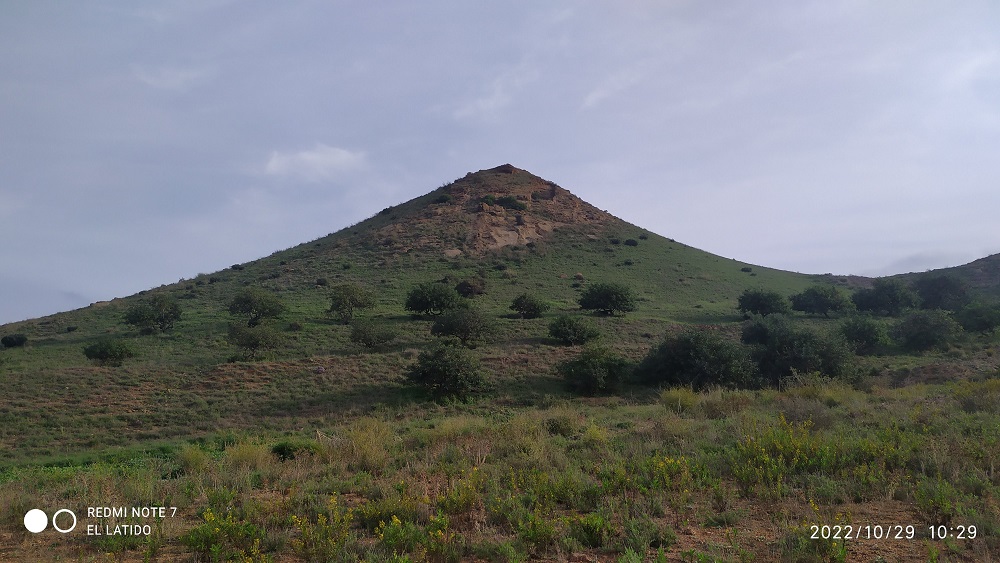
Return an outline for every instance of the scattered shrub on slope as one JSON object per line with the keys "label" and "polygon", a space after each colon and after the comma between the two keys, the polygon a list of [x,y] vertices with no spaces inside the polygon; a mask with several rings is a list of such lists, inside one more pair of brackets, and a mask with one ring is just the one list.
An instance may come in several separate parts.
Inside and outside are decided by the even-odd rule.
{"label": "scattered shrub on slope", "polygon": [[121,339],[110,337],[102,337],[92,344],[83,349],[84,355],[89,359],[93,360],[100,365],[120,365],[125,359],[134,357],[135,352],[131,345]]}
{"label": "scattered shrub on slope", "polygon": [[863,315],[856,315],[844,320],[839,329],[841,334],[858,355],[874,355],[892,343],[888,328],[885,323],[869,316]]}
{"label": "scattered shrub on slope", "polygon": [[636,370],[639,379],[649,385],[686,386],[699,390],[714,386],[737,388],[753,388],[758,386],[758,372],[747,349],[739,344],[720,335],[705,330],[689,330],[678,334],[667,337],[663,342],[652,349],[640,363]]}
{"label": "scattered shrub on slope", "polygon": [[576,358],[562,362],[557,367],[557,371],[563,378],[570,389],[581,394],[590,396],[616,392],[625,380],[629,371],[629,361],[603,348],[593,347],[586,349]]}
{"label": "scattered shrub on slope", "polygon": [[897,324],[894,331],[901,347],[906,350],[920,352],[929,350],[933,348],[946,348],[961,332],[961,328],[948,312],[941,310],[921,310],[910,313]]}
{"label": "scattered shrub on slope", "polygon": [[435,398],[453,397],[461,399],[481,390],[485,381],[477,360],[468,352],[460,348],[439,343],[428,350],[421,352],[416,363],[405,373],[408,380],[426,390]]}
{"label": "scattered shrub on slope", "polygon": [[549,309],[549,305],[540,299],[527,293],[523,293],[515,298],[511,304],[510,309],[518,313],[522,318],[527,319],[538,318]]}
{"label": "scattered shrub on slope", "polygon": [[437,316],[460,305],[462,298],[455,289],[438,283],[430,282],[419,284],[411,289],[408,294],[404,305],[406,310],[418,315],[424,315]]}
{"label": "scattered shrub on slope", "polygon": [[431,328],[431,333],[436,336],[452,336],[458,338],[464,346],[475,347],[483,343],[497,331],[495,322],[490,318],[477,309],[469,307],[451,310],[441,315],[434,323]]}
{"label": "scattered shrub on slope", "polygon": [[756,290],[747,289],[738,299],[738,310],[742,312],[745,316],[756,315],[766,316],[773,314],[782,314],[790,312],[788,301],[780,294],[774,291]]}
{"label": "scattered shrub on slope", "polygon": [[636,298],[631,288],[619,283],[596,283],[586,288],[579,299],[579,303],[582,309],[595,310],[604,315],[614,315],[618,313],[623,313],[636,310]]}
{"label": "scattered shrub on slope", "polygon": [[334,315],[345,324],[349,324],[353,319],[356,310],[369,308],[375,306],[375,295],[369,290],[357,284],[350,283],[336,284],[331,289],[331,305],[328,312]]}
{"label": "scattered shrub on slope", "polygon": [[598,337],[600,333],[591,323],[584,319],[572,317],[568,315],[561,315],[552,321],[549,326],[549,335],[566,345],[578,345],[583,344]]}

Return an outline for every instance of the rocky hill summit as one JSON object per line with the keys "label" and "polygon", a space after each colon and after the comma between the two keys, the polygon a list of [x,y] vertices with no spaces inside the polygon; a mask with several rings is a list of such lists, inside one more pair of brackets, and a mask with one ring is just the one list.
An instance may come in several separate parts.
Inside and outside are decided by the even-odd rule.
{"label": "rocky hill summit", "polygon": [[374,237],[384,249],[396,252],[435,250],[450,258],[462,255],[480,256],[489,251],[509,246],[521,246],[545,240],[556,228],[570,225],[597,230],[620,220],[582,200],[556,184],[509,164],[469,174],[426,195],[382,211],[379,215],[393,219],[382,225],[380,220],[371,225],[373,231],[359,230],[357,234]]}

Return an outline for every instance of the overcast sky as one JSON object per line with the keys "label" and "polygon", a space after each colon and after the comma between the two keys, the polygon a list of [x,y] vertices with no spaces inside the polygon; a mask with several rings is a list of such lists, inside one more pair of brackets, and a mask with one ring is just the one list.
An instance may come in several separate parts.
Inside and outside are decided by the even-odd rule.
{"label": "overcast sky", "polygon": [[258,1],[74,1],[3,2],[0,25],[0,323],[44,315],[225,268],[328,234],[476,170],[509,162],[555,182],[604,210],[663,235],[729,258],[806,273],[887,274],[958,265],[1000,250],[1000,3],[990,0],[961,2],[804,0],[739,2],[655,1]]}

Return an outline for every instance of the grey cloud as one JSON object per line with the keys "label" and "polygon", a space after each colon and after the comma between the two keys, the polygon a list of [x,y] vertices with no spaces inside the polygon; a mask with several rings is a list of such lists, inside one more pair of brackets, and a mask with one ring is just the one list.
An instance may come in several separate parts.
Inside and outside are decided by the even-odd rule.
{"label": "grey cloud", "polygon": [[509,162],[549,178],[604,209],[669,237],[730,257],[800,271],[862,273],[964,260],[996,239],[1000,140],[1000,32],[995,27],[1000,5],[982,0],[949,6],[930,3],[797,2],[731,3],[678,2],[491,4],[456,2],[197,2],[69,4],[43,1],[9,5],[0,24],[0,214],[0,238],[24,240],[23,248],[4,248],[0,279],[64,282],[61,288],[104,299],[255,258],[334,231],[476,169]]}

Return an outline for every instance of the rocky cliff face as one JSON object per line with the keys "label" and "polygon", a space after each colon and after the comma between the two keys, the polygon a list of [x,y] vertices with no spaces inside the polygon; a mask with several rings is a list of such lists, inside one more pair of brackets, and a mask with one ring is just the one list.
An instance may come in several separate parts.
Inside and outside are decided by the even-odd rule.
{"label": "rocky cliff face", "polygon": [[377,229],[375,236],[386,246],[398,251],[435,249],[450,257],[466,254],[475,256],[504,247],[543,241],[557,228],[568,225],[600,227],[618,219],[594,207],[555,184],[509,164],[469,174],[423,197],[403,205],[411,210],[406,217]]}

